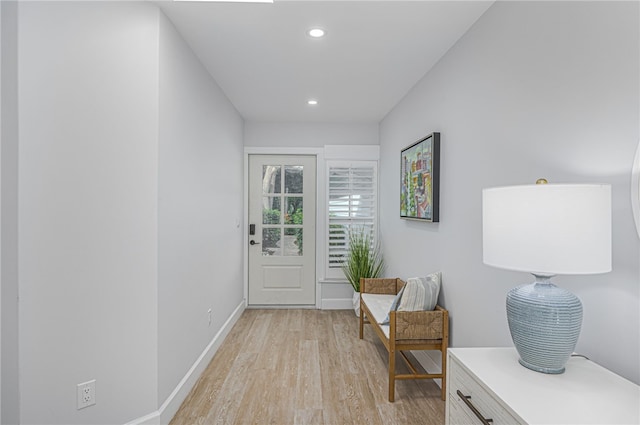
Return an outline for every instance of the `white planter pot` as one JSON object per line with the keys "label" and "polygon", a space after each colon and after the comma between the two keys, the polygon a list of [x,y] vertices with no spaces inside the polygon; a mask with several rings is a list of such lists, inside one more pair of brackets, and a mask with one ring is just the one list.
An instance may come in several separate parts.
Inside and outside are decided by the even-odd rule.
{"label": "white planter pot", "polygon": [[353,297],[352,299],[354,311],[356,316],[359,317],[360,317],[360,293],[354,291]]}

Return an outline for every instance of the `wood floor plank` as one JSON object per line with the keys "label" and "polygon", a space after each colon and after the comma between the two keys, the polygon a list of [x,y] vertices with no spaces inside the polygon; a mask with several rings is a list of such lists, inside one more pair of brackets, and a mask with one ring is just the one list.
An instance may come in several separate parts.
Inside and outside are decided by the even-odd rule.
{"label": "wood floor plank", "polygon": [[[270,324],[266,331],[262,352],[260,364],[260,367],[272,370],[276,370],[283,357],[283,347],[287,340],[287,336],[290,332],[286,315],[276,312],[272,312],[270,319]],[[296,332],[300,331],[292,331]]]}
{"label": "wood floor plank", "polygon": [[287,319],[289,330],[294,331],[299,331],[303,330],[303,318],[306,312],[305,310],[292,309],[290,310],[284,310],[283,312]]}
{"label": "wood floor plank", "polygon": [[[444,402],[440,400],[440,389],[432,380],[418,381],[400,381],[396,383],[396,403],[387,402],[388,377],[387,368],[388,354],[371,329],[366,326],[364,340],[358,339],[358,319],[351,311],[287,310],[249,310],[245,311],[218,350],[216,354],[169,425],[258,424],[289,425],[392,424],[412,425],[417,424],[439,425],[444,423]],[[404,366],[399,357],[397,363],[400,371]]]}
{"label": "wood floor plank", "polygon": [[348,395],[347,402],[353,423],[373,425],[382,425],[382,421],[377,411],[374,398],[369,387],[359,374],[346,374],[345,377]]}
{"label": "wood floor plank", "polygon": [[229,424],[233,423],[237,414],[241,409],[240,403],[246,391],[247,381],[247,376],[250,376],[250,371],[258,356],[256,353],[248,353],[244,352],[239,354],[234,363],[230,373],[223,382],[218,392],[216,398],[212,400],[207,410],[206,421],[207,424]]}
{"label": "wood floor plank", "polygon": [[318,340],[305,340],[300,343],[296,389],[296,401],[295,405],[296,409],[322,409],[322,393],[318,342]]}
{"label": "wood floor plank", "polygon": [[322,409],[298,409],[295,413],[294,425],[320,425],[324,424],[323,412]]}
{"label": "wood floor plank", "polygon": [[273,421],[269,418],[270,398],[270,383],[274,378],[274,372],[266,369],[259,370],[254,370],[249,374],[247,383],[245,387],[245,391],[240,402],[241,408],[237,413],[233,423],[238,424],[267,424],[278,423]]}
{"label": "wood floor plank", "polygon": [[[298,370],[300,344],[302,339],[302,331],[289,331],[279,332],[276,337],[280,348],[277,353],[273,378],[269,385],[269,399],[270,403],[269,408],[269,419],[273,421],[272,423],[280,425],[287,425],[292,424],[294,420],[294,416]],[[288,315],[282,314],[278,316],[283,319],[283,329],[288,329]]]}
{"label": "wood floor plank", "polygon": [[[253,322],[247,333],[244,343],[241,348],[244,352],[259,353],[263,352],[263,347],[267,339],[266,338],[273,313],[269,312],[263,314],[259,314]],[[260,361],[264,360],[264,356],[259,358]]]}
{"label": "wood floor plank", "polygon": [[349,409],[346,403],[347,395],[347,389],[344,377],[344,371],[338,346],[333,329],[333,323],[339,320],[339,317],[330,317],[324,324],[326,339],[322,341],[321,349],[319,354],[320,364],[321,383],[323,399],[323,417],[325,425],[346,424],[353,423]]}

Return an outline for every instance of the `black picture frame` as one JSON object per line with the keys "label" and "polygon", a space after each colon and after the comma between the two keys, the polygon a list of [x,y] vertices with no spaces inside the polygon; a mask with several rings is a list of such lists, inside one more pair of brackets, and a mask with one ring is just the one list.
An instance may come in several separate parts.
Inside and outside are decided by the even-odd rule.
{"label": "black picture frame", "polygon": [[434,132],[401,150],[400,213],[400,218],[430,222],[439,222],[440,174],[440,133]]}

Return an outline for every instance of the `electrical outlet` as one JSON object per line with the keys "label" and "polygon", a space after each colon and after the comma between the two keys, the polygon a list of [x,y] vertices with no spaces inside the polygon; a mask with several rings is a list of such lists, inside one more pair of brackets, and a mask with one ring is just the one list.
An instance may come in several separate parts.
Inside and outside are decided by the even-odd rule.
{"label": "electrical outlet", "polygon": [[77,409],[79,410],[87,407],[96,404],[95,391],[95,385],[96,381],[95,379],[77,385]]}
{"label": "electrical outlet", "polygon": [[208,324],[210,327],[212,320],[212,309],[208,309]]}

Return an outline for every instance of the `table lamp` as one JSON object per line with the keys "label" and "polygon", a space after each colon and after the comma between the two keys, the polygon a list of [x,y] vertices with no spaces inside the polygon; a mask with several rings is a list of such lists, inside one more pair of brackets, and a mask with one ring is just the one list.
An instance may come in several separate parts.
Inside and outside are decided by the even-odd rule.
{"label": "table lamp", "polygon": [[566,363],[574,349],[580,333],[583,311],[581,302],[574,294],[553,284],[550,279],[556,274],[591,274],[604,273],[611,270],[611,186],[602,184],[547,184],[546,180],[541,179],[534,185],[489,188],[483,190],[483,262],[488,265],[509,270],[530,272],[535,277],[532,283],[516,287],[507,293],[506,307],[509,329],[522,365],[537,372],[555,374],[564,373]]}

